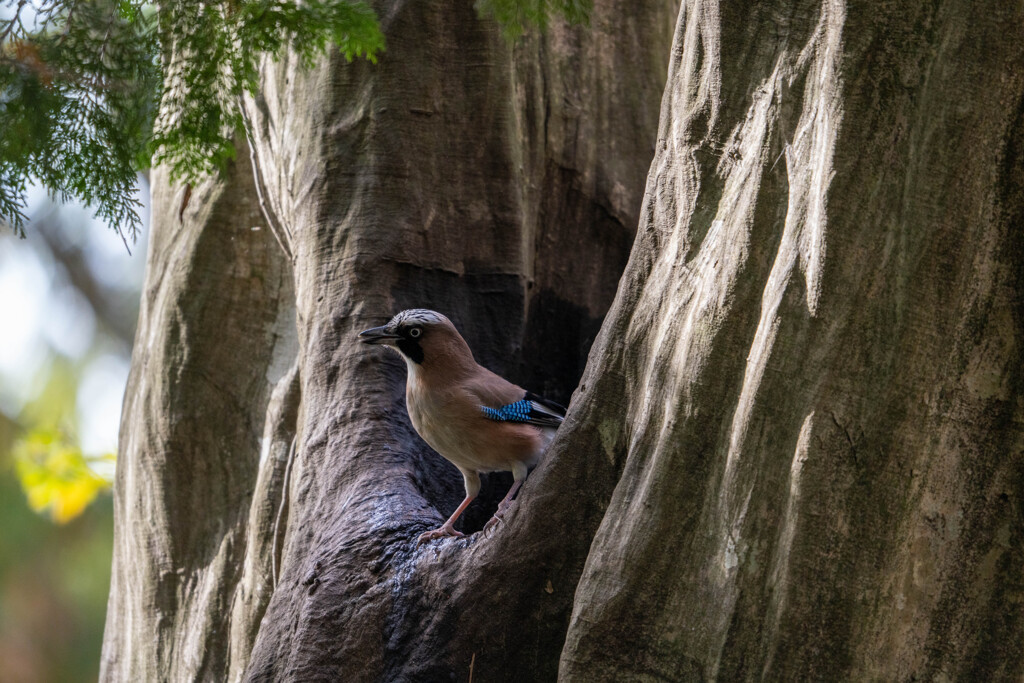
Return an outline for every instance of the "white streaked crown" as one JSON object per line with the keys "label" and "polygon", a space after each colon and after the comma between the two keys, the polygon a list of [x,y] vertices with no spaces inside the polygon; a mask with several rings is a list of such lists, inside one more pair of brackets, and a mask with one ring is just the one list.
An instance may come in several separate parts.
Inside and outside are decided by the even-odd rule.
{"label": "white streaked crown", "polygon": [[401,312],[394,316],[387,326],[391,328],[396,328],[403,325],[420,325],[437,324],[450,322],[446,317],[434,311],[427,309],[409,309]]}

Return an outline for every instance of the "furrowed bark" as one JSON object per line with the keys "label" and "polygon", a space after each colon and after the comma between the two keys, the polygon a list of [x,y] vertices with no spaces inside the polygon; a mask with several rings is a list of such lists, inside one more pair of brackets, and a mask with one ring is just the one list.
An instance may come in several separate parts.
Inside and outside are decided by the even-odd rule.
{"label": "furrowed bark", "polygon": [[[557,26],[510,49],[492,23],[480,20],[469,6],[440,7],[398,2],[379,9],[390,47],[378,66],[332,63],[306,75],[287,62],[268,69],[262,97],[251,102],[255,147],[266,186],[294,250],[305,410],[294,469],[282,578],[261,626],[248,675],[253,679],[436,680],[467,676],[471,661],[480,680],[553,678],[569,613],[573,578],[582,566],[586,544],[576,547],[564,575],[524,571],[534,554],[494,537],[415,548],[418,534],[442,521],[461,499],[461,477],[412,432],[403,404],[404,365],[398,358],[358,344],[355,334],[406,307],[425,306],[442,311],[463,331],[480,362],[540,392],[566,400],[575,385],[591,340],[615,290],[638,216],[644,175],[648,169],[675,3],[662,2],[626,16],[623,3],[597,3],[593,28]],[[501,489],[467,512],[466,529],[480,529]],[[612,76],[629,65],[635,77],[622,81]],[[557,595],[543,590],[549,578],[558,584]]]}
{"label": "furrowed bark", "polygon": [[[101,670],[103,680],[206,680],[223,678],[228,666],[229,618],[237,590],[246,601],[252,593],[270,592],[249,565],[246,539],[262,522],[256,514],[248,518],[260,464],[264,414],[272,389],[296,356],[290,268],[264,225],[252,195],[252,179],[247,159],[230,166],[223,179],[211,180],[193,189],[170,184],[162,168],[153,172],[153,221],[145,285],[123,413],[115,494],[115,553]],[[281,447],[277,440],[265,444],[264,470],[276,463]],[[236,603],[234,613],[248,612]],[[294,431],[294,409],[289,428]]]}
{"label": "furrowed bark", "polygon": [[1024,49],[1004,28],[1021,25],[1021,10],[997,3],[929,2],[856,4],[817,2],[726,3],[687,0],[680,13],[659,138],[636,247],[590,364],[602,374],[620,374],[628,388],[622,402],[580,429],[599,430],[607,420],[623,426],[609,451],[625,464],[580,578],[559,675],[563,680],[1010,680],[1022,676],[1021,550],[1024,546],[1021,370],[1023,255],[1020,245]]}
{"label": "furrowed bark", "polygon": [[[266,230],[224,241],[240,213],[228,198],[245,195],[247,211],[259,211],[251,189],[203,190],[191,231],[175,228],[171,188],[157,189],[159,221],[126,406],[117,494],[117,546],[104,663],[106,679],[397,680],[1015,680],[1022,676],[1024,414],[1024,249],[1024,48],[1013,32],[1024,12],[1005,3],[810,1],[631,3],[597,1],[591,28],[556,26],[510,47],[463,3],[377,3],[390,48],[378,66],[332,58],[308,73],[289,61],[265,65],[262,93],[246,103],[260,190],[293,266]],[[489,534],[415,547],[418,534],[439,524],[462,498],[458,473],[416,437],[405,413],[402,361],[356,343],[355,333],[413,305],[449,314],[483,363],[532,389],[573,403],[546,460],[531,474],[508,521]],[[229,265],[254,257],[278,289],[240,289]],[[468,531],[480,528],[503,489],[495,477],[464,520]],[[218,408],[226,387],[235,394],[235,417]],[[201,335],[236,341],[229,355]],[[257,478],[260,434],[267,454]],[[656,103],[664,85],[656,146]]]}
{"label": "furrowed bark", "polygon": [[[390,47],[378,66],[333,59],[309,74],[290,61],[267,66],[262,93],[247,104],[258,176],[252,186],[225,188],[223,197],[243,197],[256,225],[261,208],[268,214],[282,250],[294,265],[295,292],[285,276],[277,300],[219,306],[216,323],[192,328],[227,343],[222,326],[257,314],[281,336],[281,316],[294,309],[299,351],[295,375],[263,382],[260,396],[243,403],[267,422],[252,421],[233,453],[196,444],[198,463],[175,457],[165,441],[125,446],[119,492],[117,572],[130,578],[115,581],[105,654],[104,678],[310,678],[385,679],[462,670],[470,661],[447,631],[448,613],[421,620],[417,615],[433,597],[412,595],[401,583],[430,549],[413,550],[415,535],[449,513],[461,497],[460,476],[413,433],[402,403],[404,369],[399,361],[355,343],[355,332],[413,305],[433,307],[450,315],[465,333],[481,362],[538,391],[567,402],[613,293],[632,241],[657,124],[675,2],[662,2],[621,19],[624,3],[599,2],[593,29],[555,24],[546,35],[529,37],[512,47],[468,6],[397,2],[378,6]],[[179,490],[154,499],[170,538],[180,526],[196,540],[184,548],[157,547],[149,561],[132,554],[128,546],[152,535],[142,494],[129,487],[134,471],[188,480],[196,468],[240,468],[245,477],[203,479],[205,497],[232,500],[236,508],[229,532],[220,532],[216,505],[206,528],[193,522],[204,508]],[[266,333],[236,341],[254,347],[220,368],[223,359],[192,354],[192,340],[171,341],[157,362],[137,347],[131,395],[151,376],[179,373],[180,355],[212,372],[261,377],[278,356]],[[553,622],[535,623],[508,654],[528,652],[540,632],[547,634],[544,658],[528,655],[519,670],[549,679],[554,673],[571,601],[563,580]],[[510,481],[495,475],[464,519],[467,530],[480,529]],[[210,285],[197,280],[159,281],[163,251],[156,250],[148,286],[185,301]],[[179,602],[123,594],[123,584],[151,585],[156,566],[180,567],[166,583]],[[142,431],[145,420],[169,420],[181,409],[177,395],[141,414],[132,401],[126,409],[126,430]],[[220,439],[238,428],[222,411],[191,417],[205,439]],[[159,198],[171,188],[157,190],[157,242],[180,207]],[[227,208],[213,221],[197,220],[189,229],[208,235],[235,215]],[[215,212],[224,199],[198,192],[192,201]],[[230,562],[210,563],[208,546],[231,548]],[[290,468],[287,453],[292,428],[286,415],[296,415],[298,433]],[[162,331],[170,322],[147,312],[142,327]],[[199,254],[193,247],[181,259],[225,259],[224,251]],[[453,564],[437,588],[458,583],[459,570]],[[277,405],[291,394],[302,397],[298,410]],[[258,436],[263,432],[265,457],[257,479]],[[136,630],[131,620],[140,615],[153,624]],[[627,67],[632,78],[618,82],[611,75]],[[197,626],[194,613],[220,616]],[[213,399],[196,395],[195,413]],[[409,594],[408,601],[395,600],[392,589]],[[205,581],[206,592],[196,595],[194,582]],[[281,579],[273,590],[275,564]]]}

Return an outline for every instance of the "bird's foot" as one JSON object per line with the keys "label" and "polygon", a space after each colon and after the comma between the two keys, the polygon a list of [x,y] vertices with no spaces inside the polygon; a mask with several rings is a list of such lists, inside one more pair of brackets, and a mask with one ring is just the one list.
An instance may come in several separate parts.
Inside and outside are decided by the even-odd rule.
{"label": "bird's foot", "polygon": [[429,541],[439,538],[448,537],[463,537],[466,535],[454,529],[451,524],[446,523],[437,529],[425,532],[418,537],[417,546]]}
{"label": "bird's foot", "polygon": [[487,522],[483,528],[484,533],[488,531],[499,523],[505,521],[505,515],[511,505],[510,504],[500,504],[491,519]]}

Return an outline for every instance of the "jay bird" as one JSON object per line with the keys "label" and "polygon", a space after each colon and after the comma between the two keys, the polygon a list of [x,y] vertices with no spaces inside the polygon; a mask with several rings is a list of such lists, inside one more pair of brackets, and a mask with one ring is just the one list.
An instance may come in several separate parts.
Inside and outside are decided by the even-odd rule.
{"label": "jay bird", "polygon": [[481,489],[480,473],[511,470],[515,481],[484,530],[500,521],[527,475],[529,467],[537,463],[564,417],[565,408],[524,390],[476,363],[468,345],[447,317],[431,310],[413,309],[400,312],[385,325],[363,331],[358,336],[367,344],[387,345],[405,358],[408,370],[406,401],[409,417],[418,434],[436,451],[456,466],[463,475],[466,497],[441,528],[421,534],[417,544],[447,536],[465,536],[452,526]]}

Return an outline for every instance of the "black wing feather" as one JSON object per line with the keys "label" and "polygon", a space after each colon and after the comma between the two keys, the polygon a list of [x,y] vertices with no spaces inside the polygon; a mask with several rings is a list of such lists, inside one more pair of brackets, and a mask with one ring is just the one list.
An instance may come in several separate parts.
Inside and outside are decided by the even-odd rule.
{"label": "black wing feather", "polygon": [[538,404],[564,418],[567,409],[562,405],[544,398],[531,392],[527,391],[524,398]]}

